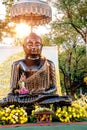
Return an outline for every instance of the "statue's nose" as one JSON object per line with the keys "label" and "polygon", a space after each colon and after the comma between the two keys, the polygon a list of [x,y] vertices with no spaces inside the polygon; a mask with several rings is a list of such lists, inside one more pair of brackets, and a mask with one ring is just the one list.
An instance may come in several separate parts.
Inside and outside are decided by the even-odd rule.
{"label": "statue's nose", "polygon": [[36,47],[36,42],[34,41],[33,40],[32,49],[35,50],[37,46]]}
{"label": "statue's nose", "polygon": [[34,50],[36,49],[36,45],[34,43],[32,46],[33,51]]}
{"label": "statue's nose", "polygon": [[33,54],[34,53],[38,50],[37,49],[35,45],[33,45],[31,51],[32,49]]}
{"label": "statue's nose", "polygon": [[36,48],[34,47],[32,47],[32,51],[36,51]]}

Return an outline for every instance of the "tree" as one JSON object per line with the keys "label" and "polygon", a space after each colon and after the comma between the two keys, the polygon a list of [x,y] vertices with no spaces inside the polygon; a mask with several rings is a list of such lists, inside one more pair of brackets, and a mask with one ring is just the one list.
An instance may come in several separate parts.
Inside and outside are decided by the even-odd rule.
{"label": "tree", "polygon": [[74,42],[71,46],[71,44],[67,46],[69,47],[66,48],[66,50],[59,54],[59,65],[61,77],[61,84],[63,87],[63,91],[65,91],[68,95],[72,95],[72,98],[76,92],[77,94],[79,89],[80,90],[81,87],[84,91],[84,86],[87,87],[84,83],[83,81],[84,77],[87,73],[87,66],[85,54],[85,46],[80,46],[75,43]]}
{"label": "tree", "polygon": [[8,0],[10,1],[4,0],[2,2],[2,4],[4,4],[6,8],[6,14],[5,19],[1,20],[0,21],[0,40],[1,40],[5,37],[13,37],[15,34],[14,30],[15,24],[12,24],[10,17],[10,9],[14,1],[15,0]]}
{"label": "tree", "polygon": [[49,35],[45,34],[47,35],[43,35],[41,36],[43,45],[46,46],[50,46],[50,39]]}
{"label": "tree", "polygon": [[[74,29],[83,39],[86,44],[87,44],[87,1],[85,0],[71,0],[73,1],[69,0],[56,0],[56,3],[55,1],[54,5],[59,13],[59,11],[62,12],[64,15],[62,20],[61,18],[61,22],[62,24],[64,23],[68,24],[69,27],[71,24],[72,29],[73,27]],[[54,24],[56,22],[55,20]]]}
{"label": "tree", "polygon": [[[73,96],[76,90],[81,87],[82,84],[83,86],[83,80],[82,80],[85,74],[87,74],[87,59],[85,56],[85,52],[86,54],[85,48],[81,46],[83,45],[81,44],[87,44],[87,4],[86,0],[82,1],[83,0],[56,0],[55,3],[53,3],[57,13],[56,16],[56,20],[51,23],[51,33],[53,42],[57,44],[59,46],[59,50],[60,50],[62,45],[62,52],[60,56],[59,54],[60,63],[59,61],[61,75],[63,80],[63,82],[62,83],[66,90],[67,94],[71,93],[72,95]],[[63,15],[62,16],[61,19],[58,15],[59,13]],[[84,51],[82,51],[83,49],[84,48]],[[78,69],[79,68],[81,69]]]}

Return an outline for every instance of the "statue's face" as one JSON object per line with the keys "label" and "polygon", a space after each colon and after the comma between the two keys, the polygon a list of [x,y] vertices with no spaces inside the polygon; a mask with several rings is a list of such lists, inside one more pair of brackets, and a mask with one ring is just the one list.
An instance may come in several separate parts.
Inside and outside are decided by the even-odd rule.
{"label": "statue's face", "polygon": [[24,50],[26,54],[27,55],[33,57],[34,57],[41,54],[42,46],[42,42],[40,37],[36,36],[34,37],[33,35],[32,37],[28,37],[25,41],[24,46]]}

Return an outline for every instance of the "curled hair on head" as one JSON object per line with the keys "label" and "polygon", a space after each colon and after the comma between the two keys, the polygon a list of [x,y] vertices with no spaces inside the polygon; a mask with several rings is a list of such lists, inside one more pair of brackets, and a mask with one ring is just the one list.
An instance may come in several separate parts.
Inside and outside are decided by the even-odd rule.
{"label": "curled hair on head", "polygon": [[39,38],[41,40],[41,44],[42,44],[42,40],[40,36],[33,32],[32,31],[29,35],[29,36],[26,37],[24,41],[25,44],[29,38],[36,38],[34,39]]}

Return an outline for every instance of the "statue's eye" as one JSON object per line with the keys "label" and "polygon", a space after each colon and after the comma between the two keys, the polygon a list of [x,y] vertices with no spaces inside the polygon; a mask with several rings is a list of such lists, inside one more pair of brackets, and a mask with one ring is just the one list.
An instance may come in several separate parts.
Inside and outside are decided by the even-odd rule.
{"label": "statue's eye", "polygon": [[34,44],[32,42],[28,42],[26,45],[26,47],[29,48],[27,49],[32,48],[32,44]]}
{"label": "statue's eye", "polygon": [[40,47],[41,45],[38,41],[37,43],[36,41],[35,46]]}
{"label": "statue's eye", "polygon": [[33,44],[33,42],[28,42],[27,46],[32,46]]}

